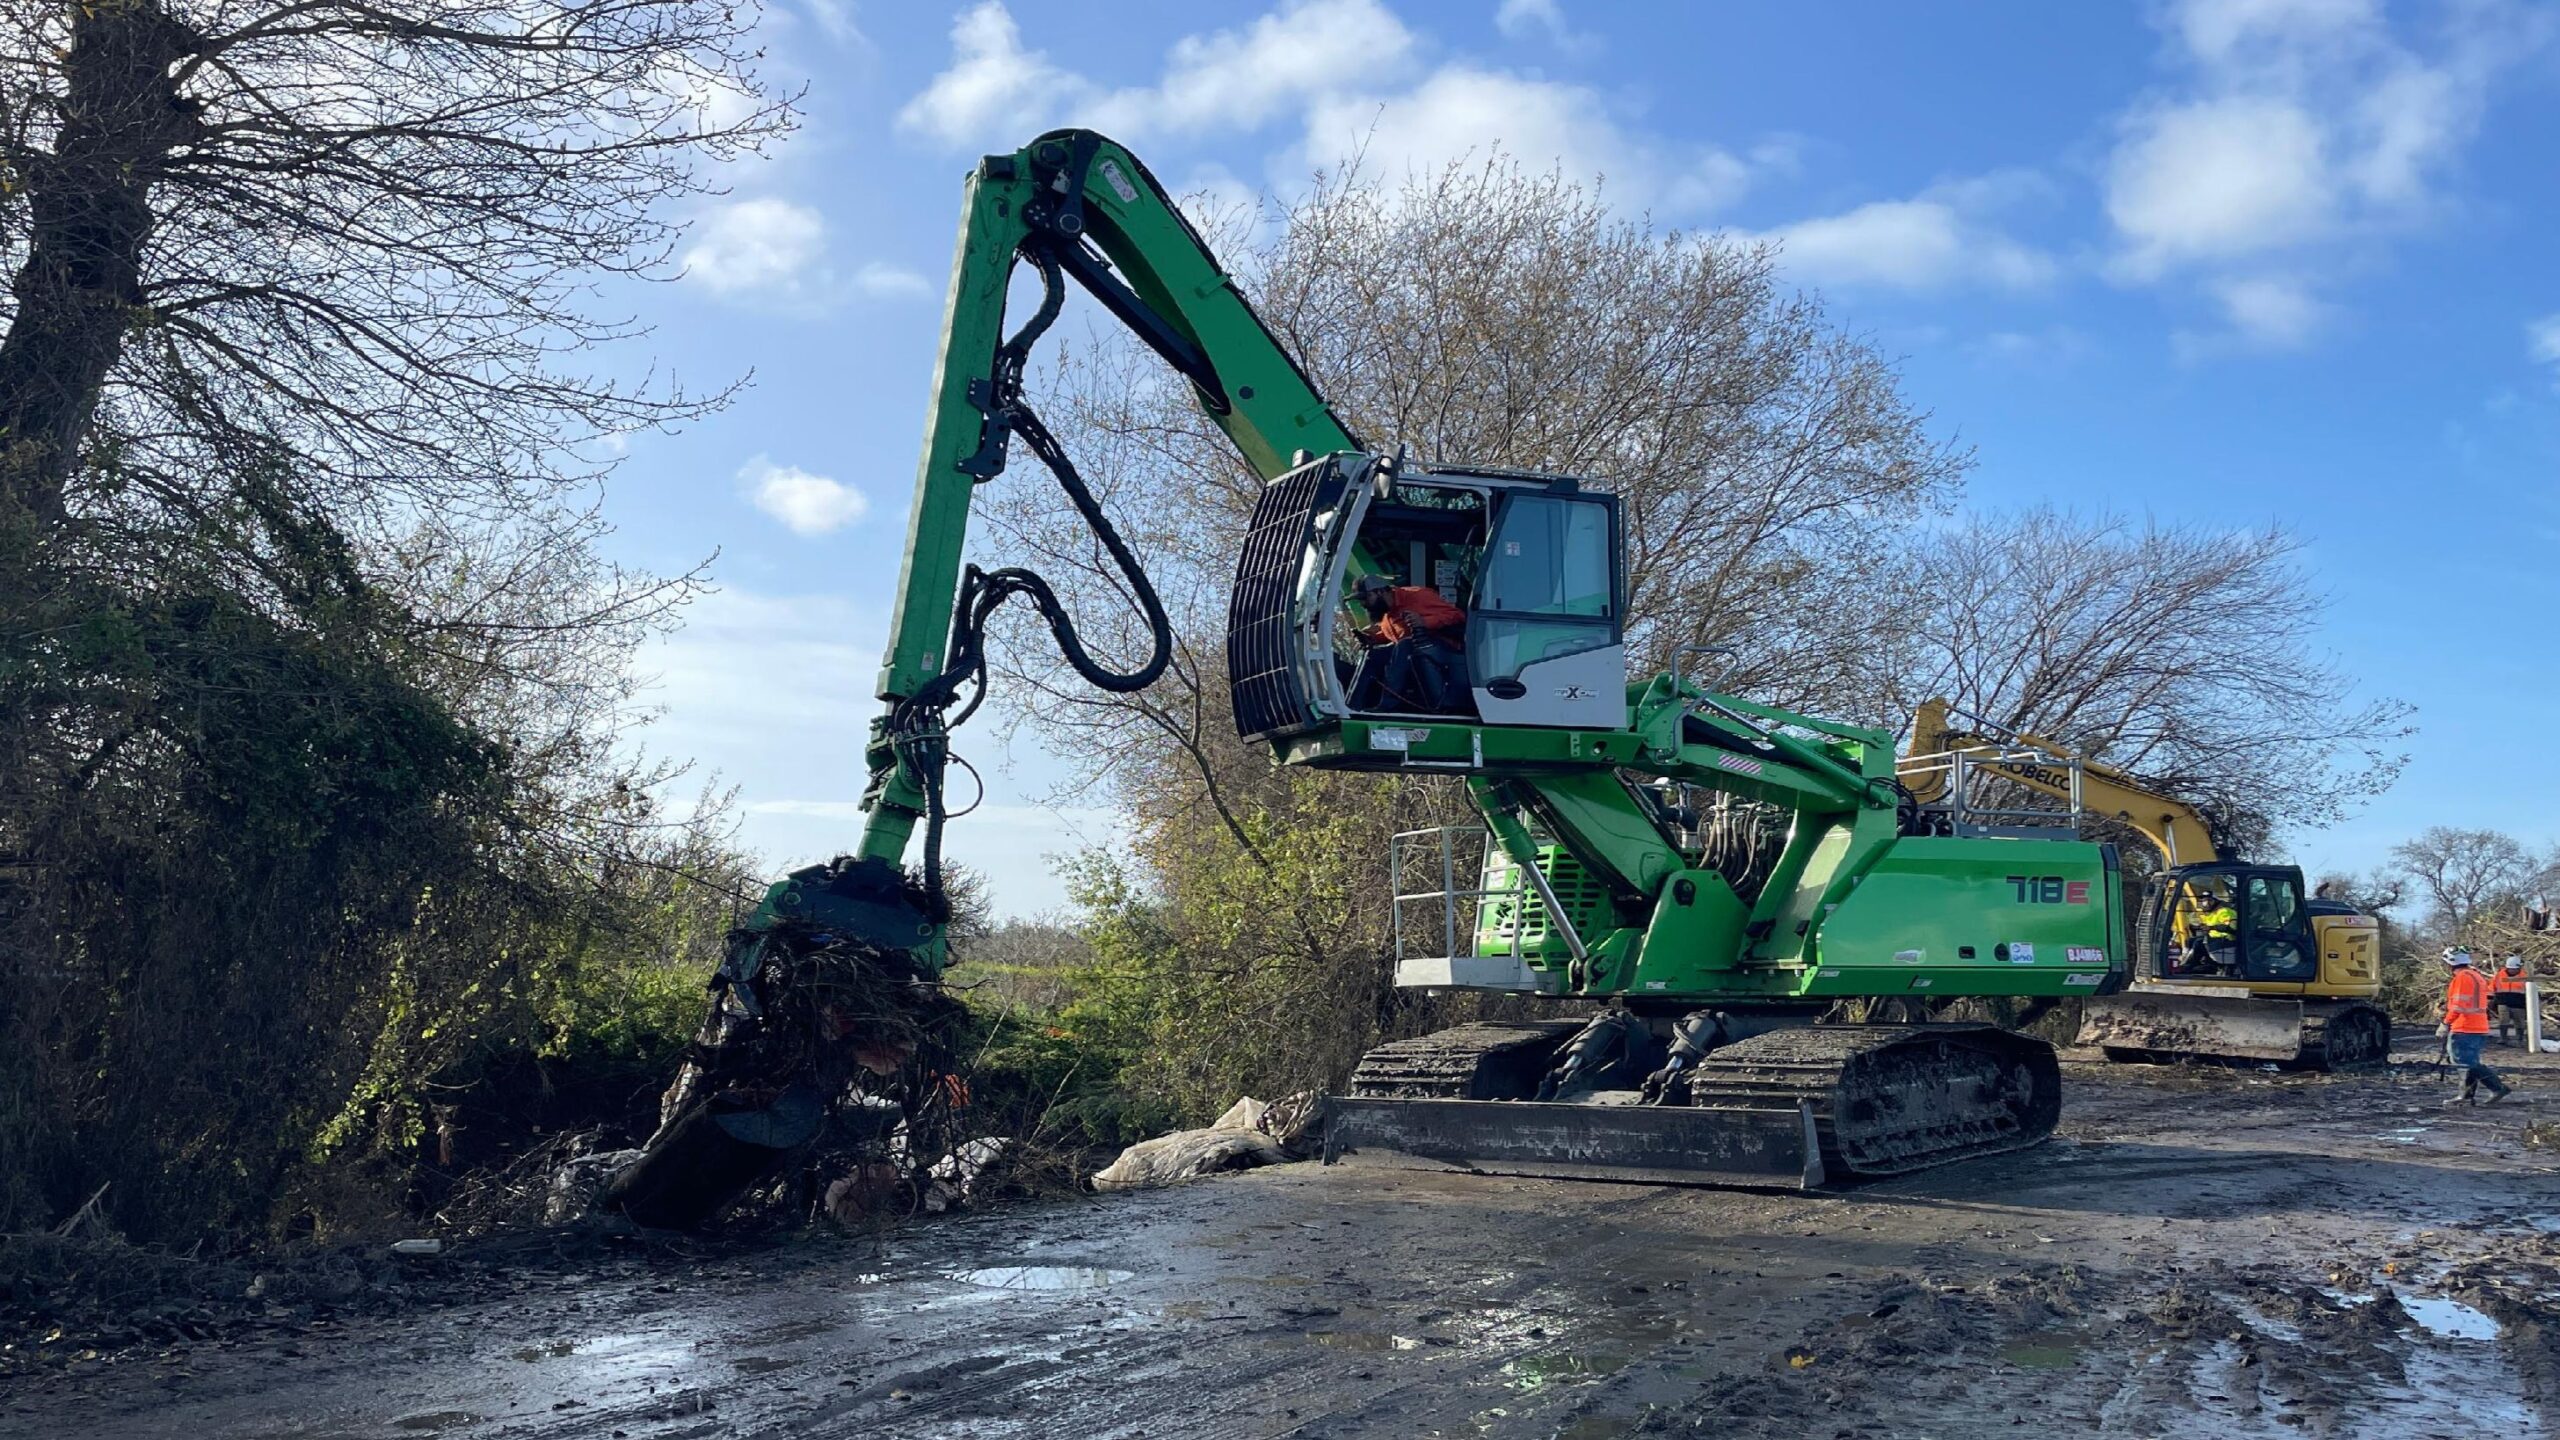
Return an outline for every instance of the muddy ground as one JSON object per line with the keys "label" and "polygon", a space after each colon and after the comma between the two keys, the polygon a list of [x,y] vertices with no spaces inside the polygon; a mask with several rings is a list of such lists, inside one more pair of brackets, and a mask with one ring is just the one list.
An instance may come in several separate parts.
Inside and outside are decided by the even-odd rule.
{"label": "muddy ground", "polygon": [[272,1329],[204,1342],[142,1345],[0,1381],[0,1434],[103,1437],[615,1437],[1483,1437],[2012,1435],[2509,1437],[2560,1432],[2560,1151],[2529,1141],[2530,1124],[2560,1122],[2560,1057],[2541,1057],[2505,1106],[2447,1110],[2447,1082],[2421,1062],[2354,1079],[2072,1063],[2062,1134],[2039,1149],[1828,1196],[1549,1183],[1347,1164],[1290,1166],[1150,1193],[993,1211],[872,1239],[829,1237],[791,1248],[523,1266],[503,1297],[393,1318],[288,1310]]}

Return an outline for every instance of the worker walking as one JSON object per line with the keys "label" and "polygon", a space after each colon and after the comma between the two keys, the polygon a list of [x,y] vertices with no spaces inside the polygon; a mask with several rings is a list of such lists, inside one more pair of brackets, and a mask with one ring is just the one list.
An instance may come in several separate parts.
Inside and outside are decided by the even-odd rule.
{"label": "worker walking", "polygon": [[2525,1036],[2525,991],[2527,980],[2523,959],[2518,955],[2509,955],[2491,982],[2491,1003],[2496,1032],[2503,1044],[2511,1032],[2517,1045],[2528,1050],[2532,1049]]}
{"label": "worker walking", "polygon": [[2467,950],[2450,946],[2442,954],[2449,973],[2445,999],[2445,1012],[2436,1034],[2447,1039],[2453,1063],[2462,1070],[2464,1082],[2460,1095],[2450,1103],[2477,1103],[2477,1090],[2484,1085],[2491,1091],[2489,1104],[2507,1096],[2510,1087],[2482,1061],[2483,1048],[2488,1038],[2491,980],[2479,972]]}

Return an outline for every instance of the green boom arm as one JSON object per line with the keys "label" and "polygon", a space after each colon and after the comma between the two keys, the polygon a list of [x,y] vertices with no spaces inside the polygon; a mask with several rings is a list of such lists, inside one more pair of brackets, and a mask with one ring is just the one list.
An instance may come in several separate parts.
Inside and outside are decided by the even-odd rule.
{"label": "green boom arm", "polygon": [[[1054,314],[1058,276],[1072,277],[1195,386],[1203,408],[1266,479],[1288,469],[1296,452],[1323,454],[1360,448],[1155,179],[1122,147],[1091,131],[1063,130],[1042,136],[1018,153],[986,157],[969,178],[887,655],[876,689],[892,715],[945,679],[958,641],[954,608],[962,590],[962,561],[974,488],[1002,471],[1010,435],[1026,428],[1019,396],[1023,347]],[[893,868],[902,865],[918,822],[930,814],[941,751],[898,742],[886,715],[874,728],[860,858]],[[1050,288],[1040,314],[1011,342],[1004,335],[1008,287],[1018,263],[1033,264]],[[939,945],[918,946],[929,970],[939,968]]]}

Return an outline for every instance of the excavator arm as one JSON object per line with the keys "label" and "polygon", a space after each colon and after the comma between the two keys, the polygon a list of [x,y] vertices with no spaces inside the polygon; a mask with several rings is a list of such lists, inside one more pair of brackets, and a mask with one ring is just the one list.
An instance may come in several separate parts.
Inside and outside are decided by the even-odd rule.
{"label": "excavator arm", "polygon": [[[1126,693],[1152,683],[1171,658],[1171,626],[1143,569],[1023,392],[1031,348],[1057,318],[1071,279],[1192,385],[1199,404],[1261,476],[1274,478],[1306,458],[1360,448],[1152,175],[1125,149],[1091,130],[1059,130],[1011,154],[985,157],[969,177],[885,660],[875,689],[885,708],[870,730],[864,828],[854,853],[783,876],[728,938],[709,1010],[687,1063],[663,1101],[661,1127],[605,1198],[642,1223],[681,1228],[700,1223],[820,1131],[833,1100],[866,1068],[876,1080],[928,1072],[949,917],[940,851],[950,734],[984,698],[987,625],[997,608],[1019,596],[1038,609],[1068,665],[1096,687]],[[1118,671],[1086,650],[1064,605],[1040,575],[1020,567],[985,569],[964,560],[975,490],[1004,471],[1018,441],[1049,470],[1146,613],[1152,651],[1134,669]],[[1014,280],[1027,269],[1038,283],[1037,305],[1007,333]],[[911,1124],[933,1100],[912,1090],[900,1104]]]}
{"label": "excavator arm", "polygon": [[[940,835],[949,731],[975,708],[985,682],[984,623],[1000,603],[1021,594],[1040,610],[1068,662],[1093,684],[1118,691],[1141,688],[1162,672],[1171,639],[1146,576],[1022,393],[1030,349],[1057,316],[1069,278],[1191,384],[1202,408],[1265,479],[1282,473],[1300,458],[1360,448],[1161,186],[1129,151],[1091,130],[1059,130],[1011,154],[986,157],[969,176],[885,662],[875,691],[886,707],[871,729],[865,827],[853,855],[777,881],[745,928],[750,933],[809,923],[854,936],[930,978],[943,967]],[[1084,651],[1070,618],[1047,584],[1025,569],[980,570],[963,562],[975,490],[1005,470],[1017,439],[1048,467],[1119,567],[1150,620],[1155,652],[1133,672],[1111,671]],[[1041,285],[1037,308],[1007,335],[1012,283],[1027,268]],[[922,831],[920,864],[906,864]]]}
{"label": "excavator arm", "polygon": [[1946,700],[1934,698],[1917,707],[1910,744],[1897,770],[1898,778],[1923,806],[1943,804],[1950,798],[1959,760],[1966,770],[1994,775],[2047,797],[2125,822],[2144,836],[2171,866],[2211,863],[2222,858],[2211,825],[2201,810],[2144,782],[2118,767],[2082,757],[2051,741],[1965,716],[1971,727],[1956,724],[1958,713]]}

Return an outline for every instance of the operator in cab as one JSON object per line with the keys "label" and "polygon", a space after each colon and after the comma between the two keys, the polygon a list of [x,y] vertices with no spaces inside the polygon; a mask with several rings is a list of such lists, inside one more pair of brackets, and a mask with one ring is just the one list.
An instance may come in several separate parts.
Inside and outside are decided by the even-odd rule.
{"label": "operator in cab", "polygon": [[1384,575],[1362,575],[1354,586],[1354,601],[1371,622],[1353,633],[1367,652],[1348,695],[1352,710],[1439,714],[1463,710],[1467,692],[1463,654],[1464,610],[1427,586],[1396,586]]}
{"label": "operator in cab", "polygon": [[2186,931],[2188,940],[2181,970],[2192,974],[2237,973],[2238,914],[2231,895],[2219,887],[2199,893],[2192,892]]}

